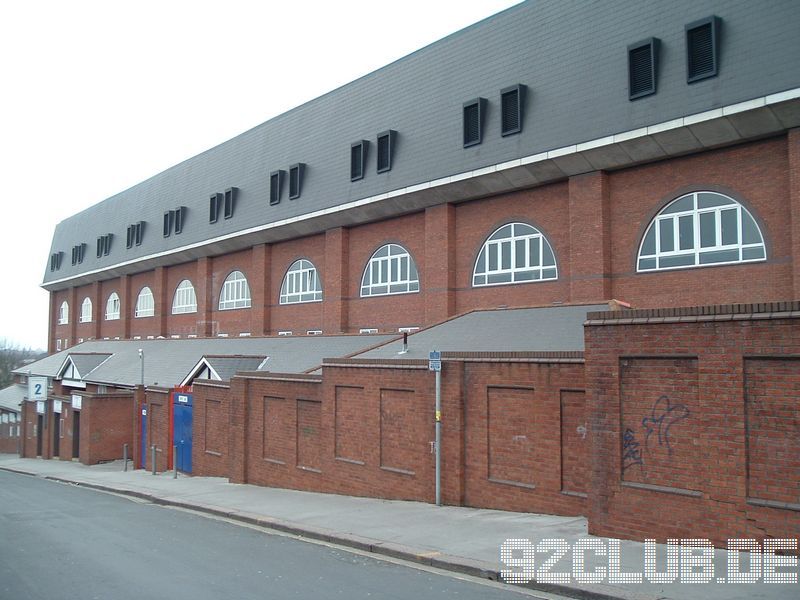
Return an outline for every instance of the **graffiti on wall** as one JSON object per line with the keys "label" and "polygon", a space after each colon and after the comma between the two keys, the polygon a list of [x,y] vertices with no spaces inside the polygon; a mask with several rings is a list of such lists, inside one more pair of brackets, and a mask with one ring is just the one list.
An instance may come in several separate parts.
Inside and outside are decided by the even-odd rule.
{"label": "graffiti on wall", "polygon": [[[646,463],[646,455],[654,452],[658,448],[666,450],[667,456],[671,457],[673,453],[673,442],[670,436],[671,429],[690,416],[690,410],[683,404],[679,402],[672,402],[667,395],[661,395],[653,404],[647,414],[641,420],[641,430],[637,431],[635,427],[626,427],[622,437],[622,467],[624,471],[633,466],[637,465],[643,470]],[[639,436],[643,436],[645,442],[641,443]]]}

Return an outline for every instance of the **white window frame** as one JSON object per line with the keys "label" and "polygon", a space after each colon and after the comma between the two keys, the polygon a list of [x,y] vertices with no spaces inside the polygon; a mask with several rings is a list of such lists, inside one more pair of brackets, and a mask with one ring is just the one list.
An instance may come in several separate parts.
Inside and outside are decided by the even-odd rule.
{"label": "white window frame", "polygon": [[297,259],[288,269],[282,283],[279,304],[288,304],[318,302],[323,300],[322,286],[315,266],[308,259]]}
{"label": "white window frame", "polygon": [[59,313],[57,323],[60,325],[69,324],[69,305],[66,300],[61,303],[59,310]]}
{"label": "white window frame", "polygon": [[[498,227],[485,241],[478,254],[473,271],[472,283],[473,287],[482,287],[558,280],[557,261],[552,246],[546,236],[538,229],[526,223],[518,222],[511,222]],[[535,249],[535,260],[531,259],[531,249]]]}
{"label": "white window frame", "polygon": [[375,251],[367,263],[363,273],[360,291],[360,297],[366,297],[414,293],[420,292],[420,286],[418,270],[412,256],[404,247],[397,244],[390,243],[382,246]]}
{"label": "white window frame", "polygon": [[224,282],[220,293],[219,302],[219,310],[231,310],[251,307],[251,297],[248,283],[246,278],[242,272],[237,270],[230,273]]}
{"label": "white window frame", "polygon": [[[648,225],[640,242],[636,266],[637,272],[649,272],[765,261],[767,257],[763,234],[755,218],[741,203],[722,193],[706,190],[699,190],[676,198],[663,207]],[[736,241],[732,243],[723,243],[723,212],[736,218]],[[714,232],[714,243],[703,246],[701,223],[702,218],[713,218]],[[751,222],[758,239],[754,242],[744,243],[744,225],[747,220]],[[717,195],[719,204],[700,208],[700,194]],[[662,237],[662,227],[672,227],[671,250],[662,250],[663,237],[669,239],[668,228]],[[691,207],[683,210],[670,210],[675,204],[691,197]],[[681,238],[681,221],[692,224],[692,235]],[[650,243],[654,248],[654,252],[644,250],[651,232],[654,238]],[[730,259],[713,260],[714,254],[734,257]],[[673,264],[678,260],[683,264]],[[732,233],[729,227],[727,235]]]}
{"label": "white window frame", "polygon": [[147,285],[140,290],[137,300],[134,317],[137,318],[153,317],[154,315],[155,304],[154,297],[151,290]]}
{"label": "white window frame", "polygon": [[171,311],[173,315],[178,314],[197,313],[197,302],[195,290],[190,280],[184,278],[178,285],[175,291]]}
{"label": "white window frame", "polygon": [[107,321],[120,319],[120,309],[121,305],[119,296],[116,292],[112,292],[107,299],[105,317]]}
{"label": "white window frame", "polygon": [[92,303],[90,297],[85,297],[81,305],[81,311],[80,315],[79,322],[83,323],[92,322]]}

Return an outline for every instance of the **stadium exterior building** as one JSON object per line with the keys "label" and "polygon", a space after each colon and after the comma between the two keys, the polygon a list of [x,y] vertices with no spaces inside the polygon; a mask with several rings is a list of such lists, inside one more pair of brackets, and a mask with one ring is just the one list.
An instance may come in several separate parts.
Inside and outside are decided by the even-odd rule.
{"label": "stadium exterior building", "polygon": [[[246,482],[340,493],[433,501],[433,380],[425,360],[430,349],[443,350],[443,500],[455,504],[588,516],[591,533],[633,538],[704,537],[711,539],[800,535],[800,210],[800,5],[792,2],[697,1],[580,3],[543,0],[518,5],[279,116],[65,220],[56,227],[42,286],[50,292],[49,356],[29,370],[53,378],[52,397],[42,415],[23,402],[24,455],[112,458],[126,439],[139,466],[148,466],[154,445],[159,469],[187,459],[171,454],[185,403],[192,404],[191,472]],[[65,450],[74,397],[94,416],[80,424],[79,452]],[[83,440],[90,430],[97,441],[113,429],[107,456]],[[159,357],[159,378],[145,370],[150,355]],[[60,427],[35,448],[47,423]]]}

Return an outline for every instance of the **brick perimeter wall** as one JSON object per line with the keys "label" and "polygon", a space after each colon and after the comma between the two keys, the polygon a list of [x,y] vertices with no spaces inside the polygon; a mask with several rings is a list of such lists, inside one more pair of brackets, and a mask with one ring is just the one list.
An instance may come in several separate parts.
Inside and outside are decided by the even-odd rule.
{"label": "brick perimeter wall", "polygon": [[729,538],[800,537],[800,427],[800,319],[748,319],[739,320],[646,324],[589,325],[586,329],[587,398],[591,432],[591,483],[588,502],[590,534],[634,539],[680,537],[706,537],[721,545]]}
{"label": "brick perimeter wall", "polygon": [[132,416],[134,407],[132,394],[124,393],[83,395],[80,428],[80,462],[88,465],[123,458],[123,444],[128,444],[130,449],[133,443]]}
{"label": "brick perimeter wall", "polygon": [[205,476],[226,477],[230,476],[230,451],[229,447],[230,415],[230,386],[224,386],[217,382],[205,384],[200,381],[195,381],[193,386],[192,433],[193,444],[192,451],[192,469],[194,474],[201,474]]}
{"label": "brick perimeter wall", "polygon": [[[0,453],[9,453],[18,454],[20,450],[20,445],[22,437],[22,423],[18,420],[12,423],[0,423]],[[6,414],[13,415],[18,419],[18,413],[13,413],[4,411],[0,411],[0,415]],[[20,433],[17,434],[18,429]]]}
{"label": "brick perimeter wall", "polygon": [[[235,482],[354,495],[433,502],[435,498],[435,460],[430,444],[435,438],[435,376],[419,360],[395,368],[341,364],[323,366],[323,376],[236,376],[229,387],[204,381],[194,387],[194,475],[229,476]],[[582,363],[506,364],[447,361],[442,379],[442,499],[447,504],[576,515],[585,512],[585,457],[586,435]],[[562,473],[562,463],[569,465],[566,477]]]}

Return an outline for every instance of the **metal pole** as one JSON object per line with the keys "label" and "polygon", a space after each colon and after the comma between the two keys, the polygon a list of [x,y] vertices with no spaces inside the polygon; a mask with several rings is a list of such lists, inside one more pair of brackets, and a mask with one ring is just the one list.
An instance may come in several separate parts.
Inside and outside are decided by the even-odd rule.
{"label": "metal pole", "polygon": [[139,356],[141,365],[141,374],[140,381],[143,388],[144,386],[144,353],[143,349],[139,348],[138,351]]}
{"label": "metal pole", "polygon": [[152,475],[156,475],[156,446],[152,444],[151,449],[151,457],[152,471]]}
{"label": "metal pole", "polygon": [[173,467],[174,465],[173,479],[177,479],[178,475],[177,458],[177,445],[173,445]]}
{"label": "metal pole", "polygon": [[127,443],[123,445],[123,450],[124,468],[124,472],[127,472],[128,464],[128,445]]}
{"label": "metal pole", "polygon": [[435,501],[437,506],[441,506],[441,370],[435,372],[435,457]]}

